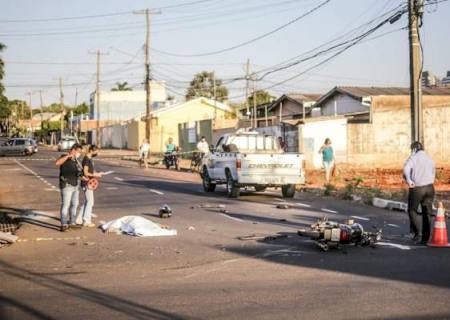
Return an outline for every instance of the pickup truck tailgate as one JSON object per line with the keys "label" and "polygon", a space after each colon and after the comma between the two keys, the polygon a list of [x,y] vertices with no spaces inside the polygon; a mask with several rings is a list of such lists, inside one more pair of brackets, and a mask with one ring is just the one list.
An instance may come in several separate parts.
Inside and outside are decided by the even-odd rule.
{"label": "pickup truck tailgate", "polygon": [[304,173],[302,164],[304,157],[300,154],[290,154],[286,153],[278,154],[240,154],[241,168],[238,172],[238,179],[240,183],[272,185],[293,184],[304,184]]}

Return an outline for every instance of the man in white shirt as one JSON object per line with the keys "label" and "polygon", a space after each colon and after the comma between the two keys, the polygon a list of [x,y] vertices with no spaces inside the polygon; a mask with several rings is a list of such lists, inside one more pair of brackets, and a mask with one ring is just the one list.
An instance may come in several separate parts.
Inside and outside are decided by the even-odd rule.
{"label": "man in white shirt", "polygon": [[[423,244],[426,244],[430,236],[430,223],[432,216],[432,205],[434,198],[435,165],[432,159],[424,150],[423,145],[419,142],[414,142],[411,146],[412,154],[405,163],[403,173],[405,179],[409,186],[408,212],[410,220],[410,231],[413,235],[414,240]],[[420,223],[418,220],[417,210],[419,205],[421,205],[422,211],[422,230],[420,230]]]}
{"label": "man in white shirt", "polygon": [[198,151],[201,153],[202,157],[208,154],[209,154],[209,145],[207,141],[206,140],[205,136],[202,136],[200,141],[198,142],[197,147]]}
{"label": "man in white shirt", "polygon": [[140,161],[140,165],[141,167],[143,162],[144,164],[146,169],[148,168],[148,164],[147,162],[148,156],[150,149],[150,144],[149,144],[147,139],[144,139],[143,142],[139,148],[139,155]]}

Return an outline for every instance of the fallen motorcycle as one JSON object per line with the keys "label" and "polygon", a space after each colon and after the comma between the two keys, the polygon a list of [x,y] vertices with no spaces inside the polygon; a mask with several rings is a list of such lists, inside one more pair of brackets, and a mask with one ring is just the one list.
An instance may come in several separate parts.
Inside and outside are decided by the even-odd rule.
{"label": "fallen motorcycle", "polygon": [[351,220],[348,220],[343,223],[341,223],[330,221],[326,218],[324,218],[312,225],[310,229],[302,229],[298,230],[298,235],[304,237],[308,237],[315,241],[321,250],[327,251],[331,248],[342,248],[343,245],[366,246],[370,246],[374,247],[376,243],[381,240],[382,231],[380,228],[375,232],[369,232],[365,231],[362,225]]}

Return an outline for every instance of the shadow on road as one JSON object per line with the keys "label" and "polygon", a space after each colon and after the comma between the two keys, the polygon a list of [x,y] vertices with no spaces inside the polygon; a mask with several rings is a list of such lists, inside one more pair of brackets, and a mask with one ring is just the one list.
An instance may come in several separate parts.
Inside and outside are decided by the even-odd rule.
{"label": "shadow on road", "polygon": [[[131,301],[111,294],[88,288],[59,279],[52,275],[46,275],[30,271],[26,269],[0,260],[0,271],[8,276],[28,282],[31,288],[38,286],[47,288],[65,295],[81,300],[81,303],[86,302],[92,303],[104,308],[114,311],[122,315],[123,318],[138,319],[181,320],[186,318],[176,314],[167,312]],[[38,319],[61,319],[63,315],[64,311],[60,311],[59,317],[53,317],[35,309],[33,306],[27,305],[11,298],[6,298],[0,295],[0,319],[6,319],[2,314],[7,314],[8,310],[12,307],[18,308]]]}
{"label": "shadow on road", "polygon": [[[0,213],[5,213],[9,215],[19,217],[21,222],[30,224],[50,229],[60,231],[60,221],[59,217],[52,216],[38,211],[34,211],[34,209],[27,208],[27,209],[20,208],[4,207],[0,207]],[[47,220],[51,220],[56,222],[56,224],[45,221]]]}
{"label": "shadow on road", "polygon": [[[409,250],[401,250],[397,248],[381,247],[376,248],[347,246],[342,250],[332,250],[328,252],[321,252],[312,241],[302,238],[291,232],[288,238],[270,242],[259,240],[253,246],[235,246],[227,247],[227,251],[244,256],[262,259],[275,263],[342,273],[363,276],[428,285],[433,285],[439,287],[450,288],[450,275],[448,271],[450,266],[450,250],[443,250],[438,248],[414,247]],[[287,248],[290,248],[288,253],[284,252]]]}

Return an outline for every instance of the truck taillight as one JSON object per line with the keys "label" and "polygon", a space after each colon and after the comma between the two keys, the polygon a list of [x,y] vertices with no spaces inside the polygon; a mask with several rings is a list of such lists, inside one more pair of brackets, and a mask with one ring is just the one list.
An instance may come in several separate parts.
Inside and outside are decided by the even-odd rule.
{"label": "truck taillight", "polygon": [[236,159],[236,169],[239,170],[241,169],[241,160],[240,159]]}

